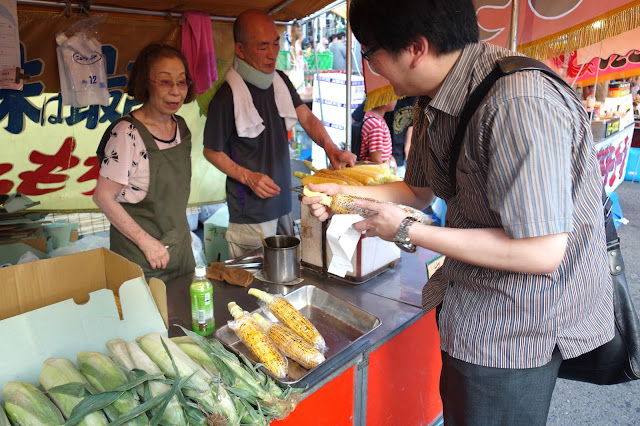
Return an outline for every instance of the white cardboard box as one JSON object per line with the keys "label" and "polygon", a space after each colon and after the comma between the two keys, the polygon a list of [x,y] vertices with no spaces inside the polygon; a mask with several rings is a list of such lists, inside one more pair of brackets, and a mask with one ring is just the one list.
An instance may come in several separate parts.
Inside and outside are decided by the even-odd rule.
{"label": "white cardboard box", "polygon": [[[137,336],[152,332],[167,333],[166,287],[161,280],[151,279],[148,286],[139,266],[106,249],[96,249],[91,251],[8,267],[0,269],[0,343],[0,386],[10,380],[21,380],[37,385],[43,361],[50,357],[64,357],[76,362],[77,353],[81,351],[97,351],[106,353],[105,342],[117,337],[133,341]],[[122,315],[118,311],[115,295],[119,296]]]}

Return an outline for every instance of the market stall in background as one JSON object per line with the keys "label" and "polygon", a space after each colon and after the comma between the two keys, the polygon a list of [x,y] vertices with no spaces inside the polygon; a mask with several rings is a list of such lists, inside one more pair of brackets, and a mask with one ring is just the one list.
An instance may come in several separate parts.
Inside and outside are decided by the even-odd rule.
{"label": "market stall in background", "polygon": [[[344,70],[329,68],[327,52],[318,51],[324,36],[345,29],[347,46],[356,45],[344,20],[349,4],[324,0],[191,1],[187,8],[210,14],[218,78],[191,103],[179,110],[193,133],[191,194],[188,213],[194,232],[194,254],[207,268],[214,309],[214,332],[203,338],[189,332],[200,325],[200,317],[191,311],[191,274],[166,282],[153,279],[146,282],[138,266],[104,248],[107,226],[91,200],[99,170],[95,150],[101,135],[112,122],[139,106],[124,93],[128,72],[138,50],[152,40],[180,47],[185,7],[171,0],[135,2],[124,0],[64,3],[53,1],[18,0],[15,16],[20,41],[15,46],[19,62],[5,68],[0,93],[0,204],[0,265],[0,299],[7,302],[0,307],[0,337],[15,344],[0,353],[0,385],[17,381],[49,387],[42,363],[49,358],[70,358],[84,373],[108,353],[114,360],[122,339],[145,351],[133,358],[151,357],[159,369],[141,377],[130,363],[118,392],[137,394],[148,405],[132,409],[151,417],[179,399],[191,424],[198,424],[202,415],[220,415],[232,424],[245,415],[244,423],[303,424],[439,424],[442,407],[439,397],[440,347],[434,312],[422,314],[420,290],[444,258],[423,248],[412,255],[385,241],[351,233],[346,215],[337,215],[330,224],[317,222],[300,203],[297,192],[291,191],[299,239],[283,244],[265,239],[265,247],[243,258],[229,259],[225,235],[230,217],[224,199],[225,176],[202,157],[204,120],[208,104],[222,83],[233,56],[232,21],[245,8],[254,7],[270,12],[283,36],[279,66],[298,82],[298,90],[337,143],[351,146],[350,115],[366,97],[394,95],[389,85],[375,83],[357,54],[348,54]],[[623,179],[638,180],[639,161],[634,140],[634,86],[628,80],[640,74],[635,33],[640,26],[640,2],[607,1],[499,2],[475,1],[483,39],[549,62],[577,90],[585,88],[584,103],[590,114],[605,189],[612,193]],[[260,312],[269,331],[278,316],[270,298],[286,300],[315,326],[326,342],[316,362],[264,359],[252,352],[251,333],[235,332]],[[84,30],[95,32],[105,66],[106,101],[71,106],[64,102],[56,55],[56,37],[62,32]],[[301,130],[290,134],[293,185],[302,191],[306,178],[341,179],[352,184],[378,184],[394,178],[387,169],[360,169],[360,175],[325,172],[326,160]],[[5,407],[15,394],[39,395],[36,388],[16,384],[2,396]],[[170,385],[154,400],[147,388],[162,375]],[[302,36],[313,49],[296,63],[295,43]],[[173,369],[172,360],[199,360],[191,370]],[[203,379],[198,393],[182,381],[193,373]],[[327,204],[349,212],[350,200],[326,199]],[[630,41],[630,49],[607,50],[607,39],[620,49],[618,36]],[[211,391],[226,403],[207,408]],[[421,212],[407,211],[425,222],[432,220]],[[91,399],[113,397],[97,390]],[[0,0],[10,11],[16,0]],[[273,330],[272,342],[283,338]],[[113,399],[102,406],[107,414]]]}

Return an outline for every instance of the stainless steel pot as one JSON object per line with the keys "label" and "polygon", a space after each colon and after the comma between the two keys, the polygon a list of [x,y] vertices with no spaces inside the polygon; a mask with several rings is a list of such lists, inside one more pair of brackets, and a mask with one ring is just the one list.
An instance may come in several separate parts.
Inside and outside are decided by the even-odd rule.
{"label": "stainless steel pot", "polygon": [[284,235],[276,235],[265,239],[267,246],[263,246],[263,273],[265,278],[269,281],[285,284],[300,278],[300,264],[301,260],[300,241],[298,238]]}

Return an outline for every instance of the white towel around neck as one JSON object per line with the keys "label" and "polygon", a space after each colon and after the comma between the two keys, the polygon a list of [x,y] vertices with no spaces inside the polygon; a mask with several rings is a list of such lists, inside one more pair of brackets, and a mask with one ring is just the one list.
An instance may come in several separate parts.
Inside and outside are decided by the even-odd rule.
{"label": "white towel around neck", "polygon": [[[245,82],[235,69],[232,67],[226,72],[226,80],[232,91],[233,96],[234,114],[237,133],[239,137],[254,138],[260,135],[263,131],[265,127],[263,123],[264,121],[254,106],[251,94]],[[284,118],[286,129],[289,130],[297,123],[297,116],[289,90],[286,84],[279,73],[275,72],[273,82],[275,100],[279,116]]]}

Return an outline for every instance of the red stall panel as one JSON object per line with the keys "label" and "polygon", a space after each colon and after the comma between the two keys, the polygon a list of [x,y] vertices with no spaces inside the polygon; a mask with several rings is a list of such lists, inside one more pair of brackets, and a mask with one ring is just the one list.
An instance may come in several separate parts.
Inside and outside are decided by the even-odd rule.
{"label": "red stall panel", "polygon": [[442,405],[439,395],[439,381],[441,366],[441,360],[439,336],[435,322],[435,313],[433,310],[369,355],[367,409],[367,426],[420,425],[427,425],[436,419],[442,411]]}
{"label": "red stall panel", "polygon": [[316,391],[311,395],[300,402],[291,414],[281,421],[275,421],[270,424],[273,426],[298,426],[302,425],[327,426],[353,426],[354,384],[354,367],[352,366],[340,375]]}

